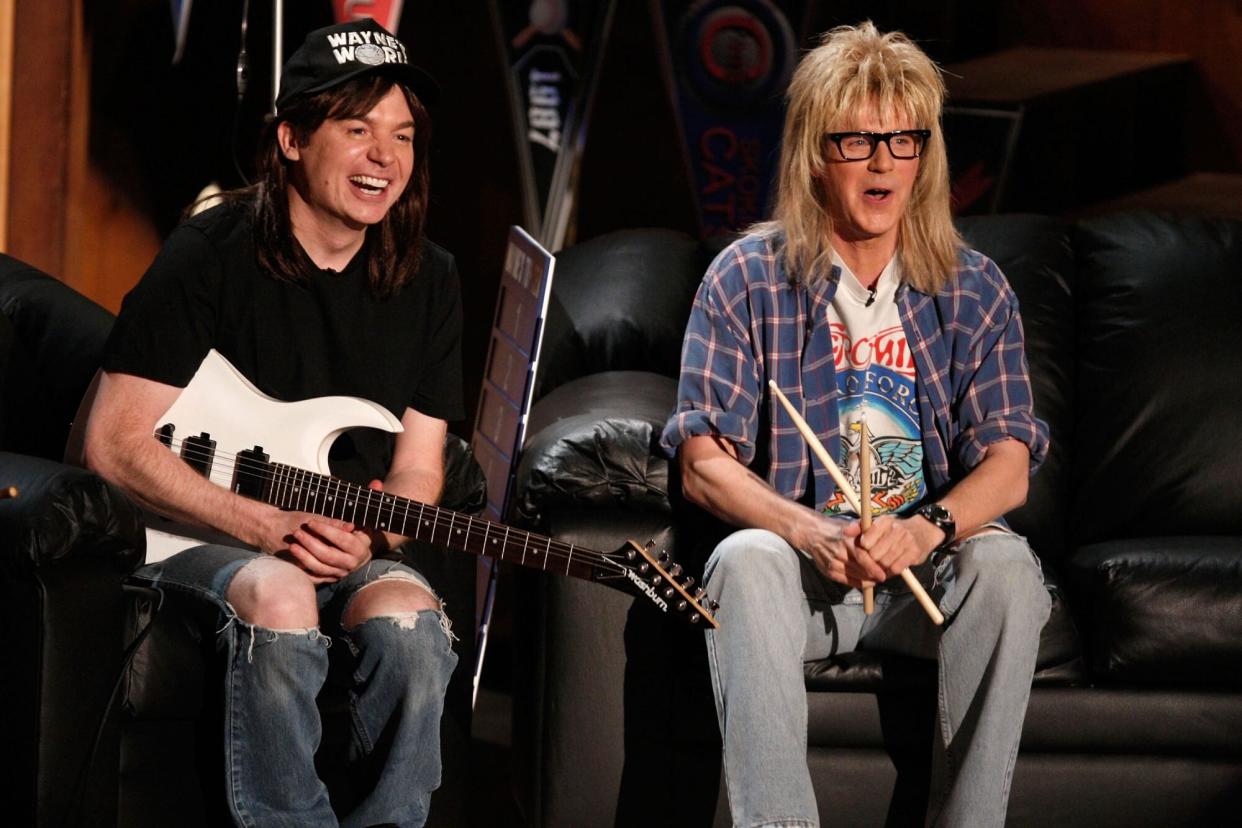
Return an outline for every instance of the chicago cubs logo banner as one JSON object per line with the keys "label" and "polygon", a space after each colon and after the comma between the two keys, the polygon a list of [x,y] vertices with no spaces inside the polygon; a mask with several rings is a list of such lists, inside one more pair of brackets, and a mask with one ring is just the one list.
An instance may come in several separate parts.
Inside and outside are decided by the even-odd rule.
{"label": "chicago cubs logo banner", "polygon": [[521,163],[524,194],[524,225],[536,229],[535,236],[551,251],[559,250],[567,240],[577,180],[577,172],[598,66],[608,36],[615,0],[493,0],[510,74],[510,94]]}
{"label": "chicago cubs logo banner", "polygon": [[361,18],[371,18],[393,34],[397,34],[402,8],[402,0],[332,0],[335,23],[342,23]]}
{"label": "chicago cubs logo banner", "polygon": [[702,238],[730,233],[768,216],[775,177],[785,108],[783,98],[797,60],[797,41],[791,20],[803,29],[812,0],[651,0],[661,49],[666,82],[677,113],[685,157],[694,185]]}

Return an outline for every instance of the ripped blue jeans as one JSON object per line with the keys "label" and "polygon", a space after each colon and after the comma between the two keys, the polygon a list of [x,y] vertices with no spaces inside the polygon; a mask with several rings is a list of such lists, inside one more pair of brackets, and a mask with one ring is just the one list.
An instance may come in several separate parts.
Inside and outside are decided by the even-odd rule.
{"label": "ripped blue jeans", "polygon": [[[224,750],[228,805],[235,823],[244,826],[368,826],[384,823],[420,827],[426,820],[431,794],[440,782],[440,723],[446,687],[457,660],[448,621],[442,610],[427,610],[408,616],[371,618],[346,632],[340,623],[352,597],[369,584],[388,578],[410,579],[431,591],[424,579],[410,567],[394,560],[375,559],[337,582],[316,587],[320,627],[277,631],[242,622],[225,597],[236,572],[261,553],[224,546],[209,545],[193,548],[139,570],[133,577],[142,584],[190,595],[214,605],[221,615],[216,647],[227,656],[224,692]],[[352,731],[350,761],[381,761],[376,784],[350,813],[339,817],[332,811],[326,787],[316,773],[314,761],[322,730],[316,699],[329,674],[328,648],[342,647],[350,657],[333,659],[333,670],[347,664]]]}

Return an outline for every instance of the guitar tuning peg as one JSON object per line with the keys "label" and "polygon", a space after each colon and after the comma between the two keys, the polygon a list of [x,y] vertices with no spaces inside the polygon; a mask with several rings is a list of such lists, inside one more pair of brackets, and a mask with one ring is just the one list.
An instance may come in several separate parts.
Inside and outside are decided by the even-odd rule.
{"label": "guitar tuning peg", "polygon": [[661,564],[664,564],[668,562],[670,557],[667,550],[661,550],[658,556],[658,559]]}
{"label": "guitar tuning peg", "polygon": [[648,550],[654,548],[655,542],[654,538],[649,538],[644,544],[644,548]]}
{"label": "guitar tuning peg", "polygon": [[707,588],[701,586],[694,591],[693,598],[697,601],[704,597]]}
{"label": "guitar tuning peg", "polygon": [[717,611],[720,605],[718,601],[713,600],[709,600],[708,605],[710,609],[713,613]]}
{"label": "guitar tuning peg", "polygon": [[684,599],[679,601],[676,605],[677,611],[685,611],[688,606],[688,602]]}
{"label": "guitar tuning peg", "polygon": [[690,615],[688,619],[691,624],[697,623],[700,619],[700,614],[696,612]]}
{"label": "guitar tuning peg", "polygon": [[672,587],[668,587],[663,590],[663,596],[667,599],[671,599],[675,593],[675,589]]}
{"label": "guitar tuning peg", "polygon": [[634,560],[637,556],[637,552],[631,547],[626,553],[627,560]]}
{"label": "guitar tuning peg", "polygon": [[669,573],[672,577],[676,577],[680,576],[683,570],[682,566],[679,564],[675,564],[669,569]]}
{"label": "guitar tuning peg", "polygon": [[692,576],[688,576],[682,584],[683,589],[689,589],[695,582],[695,578]]}
{"label": "guitar tuning peg", "polygon": [[650,565],[644,561],[639,567],[639,572],[644,574],[650,569]]}
{"label": "guitar tuning peg", "polygon": [[660,584],[662,580],[661,576],[657,574],[651,580],[651,585],[656,586]]}

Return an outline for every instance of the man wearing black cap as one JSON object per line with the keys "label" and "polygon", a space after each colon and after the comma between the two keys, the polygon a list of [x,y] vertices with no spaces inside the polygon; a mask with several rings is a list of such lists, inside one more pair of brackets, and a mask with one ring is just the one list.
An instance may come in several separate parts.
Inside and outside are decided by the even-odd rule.
{"label": "man wearing black cap", "polygon": [[[86,463],[158,515],[223,533],[237,542],[197,545],[139,570],[141,580],[213,605],[219,613],[218,649],[227,656],[223,704],[227,799],[234,822],[246,825],[421,825],[440,777],[439,726],[445,689],[456,660],[447,618],[426,580],[389,550],[403,538],[306,512],[281,510],[206,481],[152,435],[213,348],[265,395],[286,402],[341,394],[371,400],[389,411],[405,428],[391,443],[372,431],[350,433],[332,448],[334,474],[425,503],[439,500],[446,421],[462,418],[460,363],[460,291],[453,257],[422,237],[428,194],[429,117],[424,105],[436,90],[430,78],[408,63],[403,44],[371,20],[363,20],[314,31],[285,65],[275,118],[262,136],[256,183],[179,226],[123,306],[107,349],[100,381],[86,424]],[[335,815],[313,761],[322,734],[315,699],[328,674],[330,643],[333,669],[348,683],[354,733],[349,754],[368,784],[348,813]],[[255,423],[256,432],[297,428],[293,414],[288,422]]]}

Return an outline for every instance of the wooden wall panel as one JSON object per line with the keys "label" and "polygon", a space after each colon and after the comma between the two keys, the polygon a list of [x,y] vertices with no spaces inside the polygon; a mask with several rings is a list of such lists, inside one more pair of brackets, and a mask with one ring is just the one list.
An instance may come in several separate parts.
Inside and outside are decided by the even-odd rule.
{"label": "wooden wall panel", "polygon": [[6,252],[54,275],[61,275],[64,261],[65,205],[68,196],[68,160],[70,112],[70,80],[74,57],[74,23],[76,3],[70,0],[16,3],[13,21],[9,165],[7,183],[8,213]]}
{"label": "wooden wall panel", "polygon": [[153,224],[91,159],[91,71],[90,42],[84,32],[81,0],[0,0],[0,249],[51,274],[113,311],[152,259],[161,242]]}
{"label": "wooden wall panel", "polygon": [[1192,112],[1191,167],[1227,171],[1242,171],[1242,65],[1237,58],[1242,42],[1242,3],[1237,0],[1130,0],[1121,4],[1115,0],[1038,0],[1034,2],[1009,1],[1001,17],[1002,37],[1011,45],[1058,46],[1098,49],[1122,49],[1188,53],[1194,58],[1201,82],[1199,89],[1188,90]]}
{"label": "wooden wall panel", "polygon": [[7,186],[10,155],[10,147],[12,126],[11,117],[13,54],[12,32],[15,0],[0,0],[0,249],[5,251],[8,225],[8,190]]}

